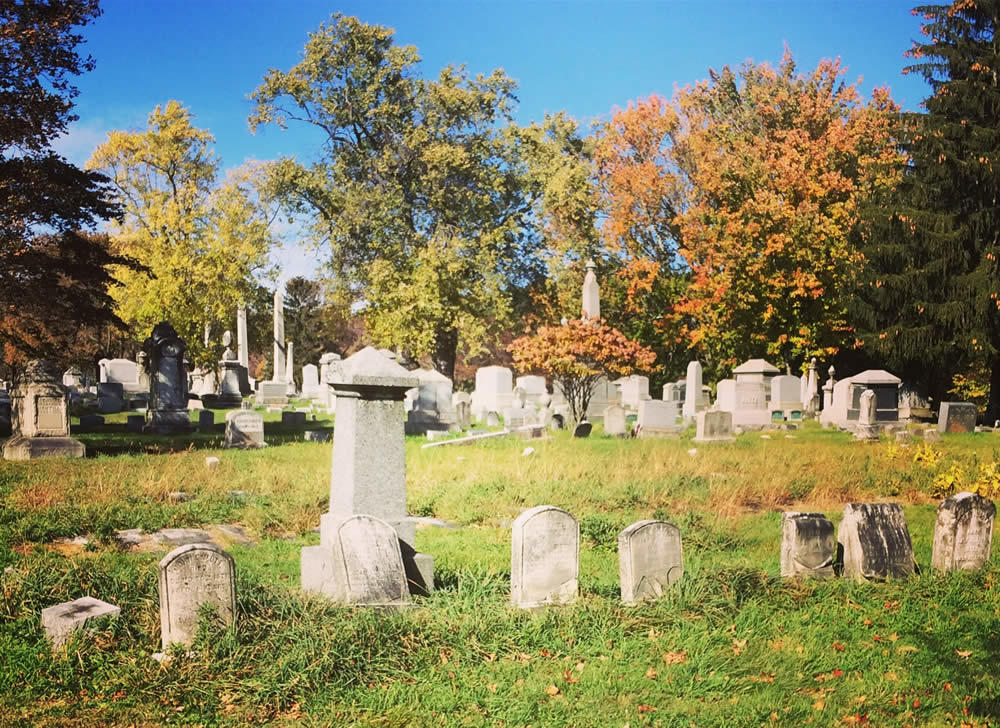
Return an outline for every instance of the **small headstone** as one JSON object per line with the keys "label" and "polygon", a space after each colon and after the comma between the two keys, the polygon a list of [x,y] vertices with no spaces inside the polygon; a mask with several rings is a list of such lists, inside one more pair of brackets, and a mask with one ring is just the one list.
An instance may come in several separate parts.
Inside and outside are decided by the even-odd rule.
{"label": "small headstone", "polygon": [[331,438],[331,434],[329,431],[321,430],[308,430],[304,432],[304,440],[308,442],[329,442]]}
{"label": "small headstone", "polygon": [[933,541],[932,566],[940,570],[973,570],[981,568],[989,558],[991,553],[993,528],[997,508],[993,501],[974,493],[962,492],[943,501],[938,507]]}
{"label": "small headstone", "polygon": [[729,441],[733,440],[732,427],[733,414],[728,411],[715,410],[698,412],[696,416],[696,434],[694,441],[698,442]]}
{"label": "small headstone", "polygon": [[201,410],[198,414],[198,427],[201,432],[210,432],[214,430],[214,412],[210,410]]}
{"label": "small headstone", "polygon": [[859,412],[857,429],[855,433],[855,439],[862,441],[877,441],[879,437],[879,428],[876,422],[876,392],[871,389],[865,389],[861,394],[859,400]]}
{"label": "small headstone", "polygon": [[978,410],[975,404],[966,402],[940,402],[937,430],[940,433],[962,433],[975,431],[976,421]]}
{"label": "small headstone", "polygon": [[126,419],[126,431],[130,433],[142,433],[145,422],[145,417],[142,415],[128,415]]}
{"label": "small headstone", "polygon": [[43,629],[55,648],[61,647],[69,640],[75,631],[92,625],[99,620],[120,615],[120,608],[116,606],[92,597],[87,596],[42,609],[41,620]]}
{"label": "small headstone", "polygon": [[680,579],[683,573],[683,556],[680,529],[664,520],[644,520],[630,525],[619,534],[618,540],[621,598],[624,603],[631,604],[647,599],[655,599],[661,597],[667,588]]}
{"label": "small headstone", "polygon": [[208,469],[215,469],[219,467],[220,463],[220,459],[217,457],[210,456],[205,458],[205,464]]}
{"label": "small headstone", "polygon": [[888,578],[902,578],[912,575],[915,569],[912,545],[902,507],[898,504],[885,503],[859,504],[855,503],[844,506],[844,515],[838,530],[838,542],[843,551],[843,576],[863,580],[884,580]]}
{"label": "small headstone", "polygon": [[563,415],[558,413],[553,413],[551,417],[551,421],[550,428],[553,430],[561,430],[565,428],[565,419]]}
{"label": "small headstone", "polygon": [[521,454],[523,456],[528,456],[532,455],[535,451],[533,447],[525,447]]}
{"label": "small headstone", "polygon": [[833,523],[822,514],[818,513],[784,512],[782,515],[781,576],[786,577],[802,576],[807,577],[829,578],[834,575],[833,565],[837,551]]}
{"label": "small headstone", "polygon": [[82,429],[88,429],[105,425],[105,418],[100,415],[88,414],[90,415],[81,415],[79,419],[79,424]]}
{"label": "small headstone", "polygon": [[604,413],[603,423],[605,434],[611,436],[624,437],[627,433],[626,413],[624,408],[618,405],[612,404],[607,407]]}
{"label": "small headstone", "polygon": [[450,433],[446,430],[426,430],[426,437],[428,441],[433,441],[447,438]]}
{"label": "small headstone", "polygon": [[168,502],[175,504],[192,501],[195,497],[191,494],[183,491],[173,491],[168,494]]}
{"label": "small headstone", "polygon": [[639,403],[637,420],[640,437],[652,437],[676,434],[680,428],[677,422],[678,408],[676,403],[657,400],[646,400]]}
{"label": "small headstone", "polygon": [[486,416],[486,425],[489,427],[496,427],[500,425],[500,419],[498,413],[494,411],[489,411]]}
{"label": "small headstone", "polygon": [[196,635],[199,615],[202,605],[209,604],[213,606],[219,619],[226,624],[231,624],[235,616],[235,567],[232,557],[216,545],[209,543],[196,543],[179,547],[166,555],[159,563],[159,590],[161,625],[161,637],[164,650],[172,643],[190,645]]}
{"label": "small headstone", "polygon": [[927,442],[941,442],[941,434],[938,430],[934,429],[925,429],[923,432],[923,439]]}
{"label": "small headstone", "polygon": [[531,608],[551,604],[566,604],[575,601],[578,591],[579,553],[579,526],[575,518],[564,510],[551,506],[538,506],[522,513],[512,524],[511,600],[516,607]]}
{"label": "small headstone", "polygon": [[573,433],[573,438],[586,438],[590,436],[592,429],[592,423],[585,421],[581,421],[575,427]]}
{"label": "small headstone", "polygon": [[261,414],[250,410],[234,410],[227,412],[225,433],[224,448],[252,448],[265,446],[264,437],[263,418]]}

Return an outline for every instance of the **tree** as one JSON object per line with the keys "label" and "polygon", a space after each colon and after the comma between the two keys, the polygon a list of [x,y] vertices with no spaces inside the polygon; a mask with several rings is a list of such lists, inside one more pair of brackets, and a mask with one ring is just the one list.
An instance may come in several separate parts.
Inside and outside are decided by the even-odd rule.
{"label": "tree", "polygon": [[322,301],[322,286],[320,282],[297,276],[286,281],[284,298],[285,328],[286,339],[294,343],[294,359],[303,365],[309,363],[316,363],[324,350],[323,333],[321,329]]}
{"label": "tree", "polygon": [[619,331],[607,325],[604,320],[591,320],[571,319],[565,325],[541,327],[536,334],[516,339],[511,345],[514,362],[518,371],[536,373],[552,377],[568,401],[573,420],[578,422],[584,417],[596,384],[601,377],[614,377],[627,376],[637,371],[647,371],[655,362],[655,354],[647,348],[627,338]]}
{"label": "tree", "polygon": [[[269,274],[268,256],[274,241],[270,226],[273,215],[259,196],[258,181],[263,173],[260,165],[237,169],[222,184],[218,184],[218,160],[211,147],[214,140],[208,132],[192,125],[190,112],[174,100],[150,113],[147,130],[138,132],[113,131],[88,162],[88,167],[108,174],[124,207],[124,219],[110,228],[114,249],[143,263],[150,271],[120,271],[122,286],[113,292],[120,317],[139,332],[147,332],[159,321],[168,319],[187,343],[194,363],[212,367],[221,355],[221,330],[231,327],[238,306],[251,300],[259,276]],[[207,347],[202,338],[206,325],[214,334]]]}
{"label": "tree", "polygon": [[77,91],[70,79],[94,68],[93,58],[81,58],[76,49],[82,38],[74,29],[92,22],[100,13],[96,0],[39,0],[0,3],[0,342],[7,363],[30,356],[49,356],[65,361],[66,348],[81,330],[104,326],[122,326],[106,290],[115,283],[109,265],[134,266],[130,261],[111,252],[102,236],[80,233],[119,213],[109,194],[108,180],[98,173],[81,171],[51,150],[51,145],[78,117],[71,112]]}
{"label": "tree", "polygon": [[831,355],[850,337],[846,309],[858,255],[849,242],[859,202],[884,181],[874,173],[896,153],[890,134],[889,115],[896,109],[885,90],[877,90],[869,103],[862,103],[855,86],[843,83],[840,62],[822,61],[814,71],[800,74],[787,51],[779,66],[745,64],[736,72],[726,67],[701,82],[677,92],[671,104],[654,97],[615,115],[598,144],[602,187],[609,213],[603,232],[607,241],[629,255],[634,290],[648,293],[665,270],[673,277],[654,300],[665,300],[677,294],[679,281],[687,284],[660,324],[667,336],[685,338],[714,369],[723,371],[744,358],[766,355],[796,366],[812,355]]}
{"label": "tree", "polygon": [[897,192],[882,199],[862,232],[867,276],[857,313],[865,327],[861,340],[869,355],[886,360],[925,383],[937,397],[946,394],[953,375],[984,368],[990,375],[986,421],[1000,417],[1000,215],[997,204],[1000,191],[995,165],[1000,157],[1000,89],[996,75],[1000,64],[1000,40],[996,36],[1000,7],[996,0],[960,0],[950,5],[919,6],[912,12],[923,16],[924,42],[915,42],[908,54],[915,62],[903,71],[922,74],[933,91],[923,104],[927,113],[905,114],[899,122],[902,146],[908,157]]}
{"label": "tree", "polygon": [[272,169],[271,187],[290,213],[309,216],[313,240],[329,249],[333,273],[351,283],[357,305],[364,308],[372,337],[381,345],[404,346],[415,356],[430,355],[440,371],[452,377],[458,350],[473,351],[510,324],[518,295],[544,273],[530,219],[532,205],[526,176],[525,141],[511,121],[515,83],[500,70],[470,78],[463,67],[445,67],[434,81],[417,77],[417,50],[394,45],[391,30],[337,14],[309,37],[301,62],[288,71],[270,70],[252,96],[256,106],[250,118],[251,129],[273,122],[283,128],[291,121],[312,125],[324,136],[320,159],[308,167],[286,158]]}

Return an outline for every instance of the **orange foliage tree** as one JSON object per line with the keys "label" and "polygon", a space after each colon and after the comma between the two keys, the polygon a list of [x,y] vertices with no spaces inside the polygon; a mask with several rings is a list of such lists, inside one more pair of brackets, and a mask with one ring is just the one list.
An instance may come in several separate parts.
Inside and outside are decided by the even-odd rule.
{"label": "orange foliage tree", "polygon": [[537,373],[551,377],[563,393],[569,405],[573,421],[578,422],[584,417],[596,384],[602,376],[612,377],[627,376],[637,371],[648,371],[655,359],[654,352],[627,337],[616,329],[607,325],[604,320],[590,320],[572,319],[564,325],[542,327],[533,335],[521,337],[513,341],[510,348],[515,366],[519,371]]}
{"label": "orange foliage tree", "polygon": [[831,355],[851,336],[845,308],[860,258],[848,240],[861,202],[876,188],[893,182],[882,173],[899,154],[890,131],[890,117],[898,110],[886,90],[876,90],[868,102],[862,100],[855,85],[845,84],[840,61],[822,61],[813,72],[799,73],[787,50],[779,66],[744,64],[736,73],[727,67],[691,87],[678,91],[670,104],[656,96],[617,112],[601,131],[595,156],[606,218],[602,231],[606,242],[635,261],[631,267],[645,276],[632,287],[642,293],[666,265],[688,269],[685,287],[661,316],[661,327],[696,348],[709,365],[719,370],[748,357],[767,356],[795,365],[813,355]]}

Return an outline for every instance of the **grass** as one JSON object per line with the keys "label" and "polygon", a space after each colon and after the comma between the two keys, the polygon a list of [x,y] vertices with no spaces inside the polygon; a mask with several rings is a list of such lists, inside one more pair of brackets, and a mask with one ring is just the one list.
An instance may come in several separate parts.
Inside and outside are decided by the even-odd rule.
{"label": "grass", "polygon": [[[328,504],[330,444],[290,442],[256,452],[215,450],[210,443],[162,454],[101,455],[81,461],[0,462],[0,726],[171,725],[547,726],[996,725],[1000,718],[1000,687],[993,676],[1000,661],[1000,570],[996,554],[979,573],[936,574],[929,567],[935,505],[931,487],[938,472],[996,460],[1000,440],[989,434],[955,435],[934,446],[937,460],[914,462],[915,446],[855,444],[848,435],[812,428],[765,440],[748,433],[730,444],[698,445],[688,439],[628,441],[596,436],[584,442],[562,435],[529,443],[536,452],[522,457],[525,442],[512,439],[422,450],[418,438],[407,439],[408,510],[459,524],[460,529],[420,528],[417,547],[434,556],[439,590],[399,614],[339,608],[299,593],[299,550],[319,540],[311,531]],[[108,539],[115,528],[197,525],[238,521],[261,540],[255,547],[232,547],[238,570],[238,622],[226,629],[206,618],[193,650],[163,666],[149,658],[160,646],[155,553],[122,553]],[[854,499],[903,502],[921,573],[908,581],[877,584],[784,581],[777,577],[780,510],[821,510],[838,522],[843,504]],[[509,607],[509,524],[523,509],[543,503],[564,507],[581,520],[581,598],[575,606],[527,613]],[[635,519],[665,517],[682,528],[685,576],[664,600],[628,608],[618,602],[616,533]],[[121,606],[123,616],[52,655],[39,624],[40,609],[88,593]],[[80,552],[53,549],[54,539],[87,534],[95,540]],[[166,496],[177,489],[192,492],[195,500],[175,505]],[[219,456],[220,468],[206,470],[204,456]]]}

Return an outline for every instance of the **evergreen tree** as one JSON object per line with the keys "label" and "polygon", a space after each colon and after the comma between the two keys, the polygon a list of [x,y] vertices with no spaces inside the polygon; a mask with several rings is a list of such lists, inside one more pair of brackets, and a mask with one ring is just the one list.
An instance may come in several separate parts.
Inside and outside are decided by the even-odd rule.
{"label": "evergreen tree", "polygon": [[925,42],[915,42],[908,54],[915,62],[903,71],[922,74],[933,91],[923,104],[927,113],[901,115],[898,128],[900,143],[909,158],[896,191],[872,202],[879,213],[870,215],[860,230],[859,246],[866,257],[866,281],[854,309],[861,329],[860,340],[870,355],[927,386],[938,397],[944,395],[952,374],[978,364],[991,373],[991,391],[986,420],[1000,416],[1000,275],[1000,210],[998,206],[998,170],[993,167],[1000,162],[1000,91],[997,73],[1000,68],[1000,42],[995,35],[1000,11],[999,0],[959,0],[951,5],[918,6],[913,12],[922,15]]}

